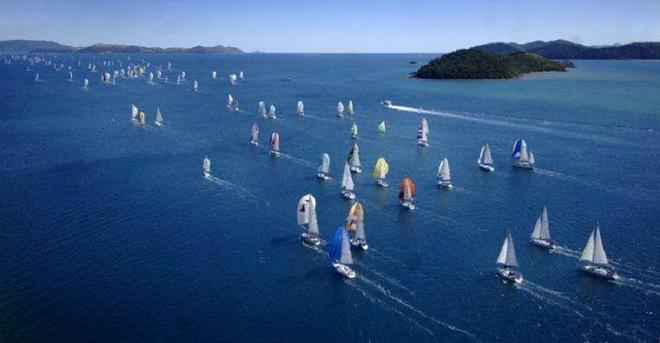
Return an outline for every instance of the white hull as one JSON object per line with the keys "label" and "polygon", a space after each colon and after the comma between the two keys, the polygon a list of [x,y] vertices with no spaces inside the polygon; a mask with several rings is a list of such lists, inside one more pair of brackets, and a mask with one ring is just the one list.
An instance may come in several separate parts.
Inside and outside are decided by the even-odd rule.
{"label": "white hull", "polygon": [[405,201],[401,203],[401,206],[409,210],[413,210],[415,209],[415,205],[411,202],[409,201]]}
{"label": "white hull", "polygon": [[354,200],[356,197],[354,193],[347,191],[342,191],[342,197],[349,200]]}
{"label": "white hull", "polygon": [[350,169],[351,172],[356,173],[361,173],[362,171],[360,167],[357,167],[351,166]]}
{"label": "white hull", "polygon": [[383,102],[380,103],[385,107],[388,108],[392,106],[392,102],[388,100],[384,100]]}
{"label": "white hull", "polygon": [[428,147],[429,145],[427,141],[423,141],[419,140],[418,139],[417,144],[420,146]]}
{"label": "white hull", "polygon": [[206,172],[202,172],[203,177],[205,178],[209,178],[211,175],[210,173]]}
{"label": "white hull", "polygon": [[541,247],[551,249],[549,250],[553,250],[555,249],[555,245],[554,241],[541,239],[532,238],[530,241],[530,243]]}
{"label": "white hull", "polygon": [[277,151],[272,150],[270,151],[271,155],[273,155],[275,157],[279,157],[280,153],[281,152]]}
{"label": "white hull", "polygon": [[330,178],[329,177],[327,174],[323,173],[317,173],[317,178],[322,180],[326,180]]}
{"label": "white hull", "polygon": [[499,268],[497,274],[504,279],[513,283],[520,284],[523,280],[523,275],[518,272],[514,270],[507,268]]}
{"label": "white hull", "polygon": [[533,170],[534,168],[533,164],[531,164],[528,162],[515,161],[514,163],[514,167],[522,169]]}
{"label": "white hull", "polygon": [[378,180],[377,178],[376,184],[381,187],[388,187],[388,184],[386,180],[384,179],[379,178]]}
{"label": "white hull", "polygon": [[353,139],[357,139],[357,135],[351,135],[352,140]]}
{"label": "white hull", "polygon": [[453,188],[453,184],[452,186],[451,181],[438,181],[437,185],[443,187],[447,189],[451,189]]}
{"label": "white hull", "polygon": [[154,122],[154,124],[158,127],[162,127],[163,124],[160,122]]}
{"label": "white hull", "polygon": [[319,237],[312,236],[309,234],[305,232],[301,234],[301,238],[305,244],[316,246],[320,245],[320,241],[321,242]]}
{"label": "white hull", "polygon": [[364,241],[357,239],[353,238],[355,239],[351,239],[351,244],[353,247],[360,248],[365,251],[369,248],[368,244]]}
{"label": "white hull", "polygon": [[346,265],[339,263],[333,263],[333,266],[336,272],[343,276],[347,278],[352,279],[356,277],[356,273],[351,268]]}
{"label": "white hull", "polygon": [[592,275],[602,278],[610,280],[615,280],[619,279],[619,275],[617,274],[615,270],[610,267],[601,266],[595,265],[587,264],[581,266],[580,269]]}
{"label": "white hull", "polygon": [[258,146],[258,142],[256,141],[251,140],[250,143],[250,144],[254,146]]}
{"label": "white hull", "polygon": [[494,170],[496,169],[492,166],[491,165],[479,164],[480,169],[490,172],[496,171]]}

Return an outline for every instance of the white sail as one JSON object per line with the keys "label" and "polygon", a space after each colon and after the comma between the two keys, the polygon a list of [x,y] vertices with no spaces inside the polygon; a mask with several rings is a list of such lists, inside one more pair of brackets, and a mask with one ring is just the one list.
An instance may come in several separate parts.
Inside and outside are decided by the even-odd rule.
{"label": "white sail", "polygon": [[157,108],[156,117],[156,121],[155,121],[158,125],[158,123],[162,123],[163,121],[162,113],[161,112],[159,108]]}
{"label": "white sail", "polygon": [[244,73],[243,71],[239,71],[238,78],[241,80],[245,79],[244,78]]}
{"label": "white sail", "polygon": [[608,264],[608,260],[604,249],[601,237],[599,226],[597,226],[595,230],[594,236],[594,240],[593,257],[591,262],[597,264]]}
{"label": "white sail", "polygon": [[154,76],[153,72],[150,72],[148,78],[150,82],[153,82]]}
{"label": "white sail", "polygon": [[337,109],[337,114],[338,116],[342,116],[344,111],[344,106],[342,102],[340,102],[342,101],[338,102],[337,108],[336,111]]}
{"label": "white sail", "polygon": [[443,181],[451,181],[451,178],[449,164],[448,160],[446,158],[441,161],[438,170],[437,178]]}
{"label": "white sail", "polygon": [[275,105],[271,104],[269,110],[268,116],[272,118],[275,118],[276,116],[276,109]]}
{"label": "white sail", "polygon": [[89,87],[89,81],[86,77],[84,80],[83,88],[86,89],[90,88]]}
{"label": "white sail", "polygon": [[233,104],[234,100],[233,96],[230,93],[227,98],[227,107],[231,108]]}
{"label": "white sail", "polygon": [[69,73],[69,81],[72,81],[73,79],[73,74],[70,70],[68,73]]}
{"label": "white sail", "polygon": [[497,259],[497,264],[505,264],[506,260],[507,251],[508,245],[508,236],[504,241],[501,248],[500,252]]}
{"label": "white sail", "polygon": [[356,123],[353,123],[352,127],[351,128],[351,134],[353,137],[357,137],[358,135],[358,125],[357,127]]}
{"label": "white sail", "polygon": [[518,159],[522,162],[527,162],[529,161],[529,157],[526,143],[523,139],[521,142],[520,151],[520,153]]}
{"label": "white sail", "polygon": [[346,265],[350,264],[354,263],[353,262],[350,245],[350,239],[348,235],[348,233],[345,228],[342,233],[342,234],[341,256],[339,262]]}
{"label": "white sail", "polygon": [[533,239],[540,239],[541,237],[541,219],[540,217],[536,220],[535,224],[531,237]]}
{"label": "white sail", "polygon": [[229,75],[229,82],[233,85],[235,84],[237,79],[237,75],[232,73],[232,74]]}
{"label": "white sail", "polygon": [[595,234],[595,230],[593,231],[592,231],[590,235],[587,243],[584,249],[580,258],[581,261],[593,262],[594,250],[594,245],[595,237],[594,239]]}
{"label": "white sail", "polygon": [[304,105],[302,101],[300,99],[297,103],[297,107],[296,111],[298,115],[304,115]]}
{"label": "white sail", "polygon": [[260,101],[259,100],[258,109],[259,114],[265,117],[267,116],[266,105],[264,101]]}
{"label": "white sail", "polygon": [[361,218],[357,220],[356,226],[356,230],[355,237],[364,241],[365,239],[366,241],[366,233],[364,227],[364,222],[363,218]]}
{"label": "white sail", "polygon": [[349,191],[353,191],[354,187],[354,182],[353,182],[350,170],[348,163],[346,163],[344,169],[341,185],[342,189]]}
{"label": "white sail", "polygon": [[198,83],[196,79],[193,84],[193,90],[196,91],[198,90]]}
{"label": "white sail", "polygon": [[185,71],[182,71],[180,75],[181,80],[184,81],[186,79],[186,75]]}
{"label": "white sail", "polygon": [[314,235],[318,235],[319,233],[318,223],[317,219],[316,210],[316,201],[314,200],[315,201],[310,201],[309,212],[309,214],[308,233]]}
{"label": "white sail", "polygon": [[510,232],[508,232],[500,253],[498,257],[497,263],[509,267],[518,267],[518,263],[516,257],[514,244]]}
{"label": "white sail", "polygon": [[133,104],[131,106],[131,117],[134,119],[136,119],[138,115],[139,111],[137,107]]}
{"label": "white sail", "polygon": [[258,141],[259,128],[257,124],[253,124],[252,128],[251,129],[251,142],[256,144]]}
{"label": "white sail", "polygon": [[209,174],[211,173],[211,162],[209,158],[207,157],[205,157],[203,161],[203,172]]}
{"label": "white sail", "polygon": [[347,108],[348,112],[348,113],[353,114],[354,112],[354,106],[352,100],[349,100]]}
{"label": "white sail", "polygon": [[357,144],[354,144],[351,151],[349,155],[349,161],[348,161],[351,167],[359,167],[361,166],[359,154],[359,148]]}
{"label": "white sail", "polygon": [[323,153],[321,157],[321,162],[318,168],[318,172],[327,174],[329,173],[330,159],[329,155],[327,153]]}
{"label": "white sail", "polygon": [[427,120],[424,118],[422,118],[421,126],[422,130],[425,134],[427,134],[429,133],[429,129]]}
{"label": "white sail", "polygon": [[541,223],[540,232],[540,237],[538,238],[549,240],[551,239],[550,234],[549,227],[549,223],[547,211],[546,207],[544,207],[540,219],[540,225]]}
{"label": "white sail", "polygon": [[484,144],[486,145],[482,146],[478,163],[485,165],[491,165],[493,164],[493,160],[492,158],[490,149],[488,144]]}
{"label": "white sail", "polygon": [[212,71],[212,79],[217,79],[217,71]]}
{"label": "white sail", "polygon": [[405,186],[403,190],[403,199],[404,201],[408,201],[412,200],[412,195],[410,187],[406,186]]}
{"label": "white sail", "polygon": [[304,225],[309,224],[310,220],[310,213],[309,209],[310,205],[316,205],[316,200],[311,194],[307,194],[300,198],[297,209],[297,221],[298,225]]}
{"label": "white sail", "polygon": [[533,165],[534,163],[535,165],[535,161],[533,153],[530,150],[529,152],[529,163]]}

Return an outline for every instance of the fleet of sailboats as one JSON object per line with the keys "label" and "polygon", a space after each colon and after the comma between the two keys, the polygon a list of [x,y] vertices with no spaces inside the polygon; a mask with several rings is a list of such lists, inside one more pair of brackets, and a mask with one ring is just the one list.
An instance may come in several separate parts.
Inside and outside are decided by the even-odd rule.
{"label": "fleet of sailboats", "polygon": [[428,147],[429,145],[428,140],[428,136],[429,130],[427,120],[423,117],[420,125],[417,130],[417,144],[421,146],[425,146]]}
{"label": "fleet of sailboats", "polygon": [[613,280],[617,280],[619,276],[614,268],[608,263],[608,259],[603,246],[599,225],[597,225],[590,235],[586,245],[581,255],[580,260],[582,263],[580,269],[592,275],[606,279]]}
{"label": "fleet of sailboats", "polygon": [[387,187],[388,185],[387,180],[386,182],[386,177],[389,171],[389,166],[385,159],[381,156],[377,161],[374,168],[373,176],[376,180],[376,184],[381,187]]}
{"label": "fleet of sailboats", "polygon": [[356,173],[360,173],[362,172],[361,167],[361,165],[359,153],[359,148],[356,142],[352,147],[349,153],[348,160],[347,158],[348,163],[350,166],[350,171]]}
{"label": "fleet of sailboats", "polygon": [[346,227],[348,231],[354,232],[354,237],[350,239],[350,242],[353,247],[361,248],[361,249],[366,251],[369,247],[366,240],[366,234],[364,224],[364,219],[365,215],[364,210],[362,204],[357,200],[351,207],[348,214]]}
{"label": "fleet of sailboats", "polygon": [[329,256],[332,261],[332,265],[336,272],[345,277],[352,279],[356,277],[356,273],[350,266],[353,262],[350,245],[350,238],[347,230],[343,227],[338,227],[336,230],[330,245]]}
{"label": "fleet of sailboats", "polygon": [[485,171],[493,172],[495,169],[493,165],[493,160],[491,154],[490,148],[488,144],[486,144],[482,146],[479,157],[478,162],[477,160],[479,167],[483,170],[487,170]]}
{"label": "fleet of sailboats", "polygon": [[438,185],[449,189],[453,187],[452,184],[449,163],[446,157],[440,163],[438,169],[437,177],[438,181]]}
{"label": "fleet of sailboats", "polygon": [[310,194],[306,194],[299,200],[297,210],[297,223],[303,230],[301,237],[304,243],[316,246],[320,245],[321,241],[319,234],[319,230],[316,213],[316,199]]}
{"label": "fleet of sailboats", "polygon": [[555,242],[551,239],[549,225],[547,210],[544,205],[541,215],[537,219],[532,233],[530,239],[531,243],[551,250],[555,249]]}
{"label": "fleet of sailboats", "polygon": [[509,230],[505,239],[497,259],[498,271],[498,275],[504,279],[510,281],[514,283],[520,283],[523,281],[523,277],[521,273],[517,271],[518,265],[514,244]]}
{"label": "fleet of sailboats", "polygon": [[345,163],[342,179],[341,186],[341,194],[345,199],[354,200],[356,197],[354,190],[355,185],[354,184],[351,173],[348,163]]}
{"label": "fleet of sailboats", "polygon": [[321,156],[321,161],[317,171],[317,178],[324,180],[327,180],[329,177],[330,158],[327,153],[323,153]]}
{"label": "fleet of sailboats", "polygon": [[409,210],[414,210],[415,208],[414,202],[415,190],[415,186],[413,180],[407,177],[402,179],[400,187],[399,196],[401,206]]}
{"label": "fleet of sailboats", "polygon": [[256,123],[252,125],[251,129],[250,144],[254,146],[258,146],[258,141],[259,127]]}
{"label": "fleet of sailboats", "polygon": [[534,156],[531,150],[528,150],[527,144],[524,139],[520,138],[515,141],[513,147],[512,152],[512,156],[513,162],[515,167],[530,170],[534,168],[535,161]]}

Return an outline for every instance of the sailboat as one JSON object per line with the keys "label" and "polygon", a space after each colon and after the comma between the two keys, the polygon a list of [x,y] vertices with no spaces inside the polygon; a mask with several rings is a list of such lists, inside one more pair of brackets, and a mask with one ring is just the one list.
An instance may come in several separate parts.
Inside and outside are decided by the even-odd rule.
{"label": "sailboat", "polygon": [[376,180],[377,185],[383,187],[387,187],[388,185],[387,181],[386,180],[387,173],[389,172],[389,167],[386,161],[383,157],[380,157],[377,161],[374,168],[373,177],[377,179]]}
{"label": "sailboat", "polygon": [[279,147],[280,141],[279,135],[277,132],[273,132],[271,136],[270,143],[271,148],[270,153],[275,156],[279,156],[280,152],[280,145]]}
{"label": "sailboat", "polygon": [[324,180],[328,180],[329,176],[330,156],[326,153],[321,154],[321,162],[318,168],[317,177],[318,178]]}
{"label": "sailboat", "polygon": [[163,119],[162,114],[159,108],[157,108],[156,115],[156,119],[154,123],[156,126],[161,127],[163,124]]}
{"label": "sailboat", "polygon": [[39,77],[39,73],[36,73],[34,81],[37,82],[41,81],[40,80]]}
{"label": "sailboat", "polygon": [[530,240],[531,243],[551,250],[555,249],[555,243],[550,236],[548,216],[546,207],[544,205],[541,215],[537,218]]}
{"label": "sailboat", "polygon": [[89,89],[89,81],[86,77],[83,82],[83,86],[82,89],[86,91]]}
{"label": "sailboat", "polygon": [[178,74],[176,84],[179,85],[177,84],[181,84],[182,80],[180,74],[179,76]]}
{"label": "sailboat", "polygon": [[301,238],[304,243],[316,246],[320,245],[319,231],[316,213],[316,199],[310,194],[305,194],[299,201],[297,209],[297,223],[304,230],[301,234]]}
{"label": "sailboat", "polygon": [[349,267],[353,262],[350,246],[350,239],[348,233],[344,227],[337,227],[330,246],[329,256],[333,262],[332,264],[336,272],[345,277],[352,279],[356,277],[356,272]]}
{"label": "sailboat", "polygon": [[349,100],[347,108],[348,113],[352,115],[353,113],[354,115],[354,106],[352,100]]}
{"label": "sailboat", "polygon": [[258,141],[259,127],[256,123],[252,125],[251,131],[250,144],[254,146],[258,146]]}
{"label": "sailboat", "polygon": [[361,173],[361,166],[359,154],[359,148],[357,144],[353,144],[353,145],[349,153],[348,160],[348,162],[350,166],[350,171],[353,172],[357,173]]}
{"label": "sailboat", "polygon": [[619,276],[613,267],[609,265],[602,241],[599,226],[598,224],[590,235],[587,244],[584,249],[580,258],[583,263],[580,268],[584,271],[590,274],[603,278],[613,280],[617,280]]}
{"label": "sailboat", "polygon": [[378,132],[382,134],[385,134],[386,132],[386,126],[385,121],[382,121],[378,126]]}
{"label": "sailboat", "polygon": [[139,112],[138,108],[133,104],[131,106],[131,118],[133,121],[137,121]]}
{"label": "sailboat", "polygon": [[491,154],[490,148],[488,144],[485,144],[481,149],[478,161],[477,161],[479,166],[481,169],[486,171],[493,172],[495,169],[493,165],[493,160]]}
{"label": "sailboat", "polygon": [[351,131],[351,137],[352,139],[356,139],[358,136],[358,128],[355,122],[352,124]]}
{"label": "sailboat", "polygon": [[344,110],[344,106],[342,102],[340,101],[339,101],[336,109],[338,118],[339,117],[343,117]]}
{"label": "sailboat", "polygon": [[269,108],[268,117],[271,119],[276,119],[276,109],[275,105],[271,104]]}
{"label": "sailboat", "polygon": [[237,75],[232,73],[232,74],[229,75],[229,81],[231,85],[235,85],[237,80]]}
{"label": "sailboat", "polygon": [[354,188],[355,186],[353,181],[348,163],[345,163],[342,180],[341,187],[342,189],[341,194],[345,199],[354,200],[356,196],[355,197]]}
{"label": "sailboat", "polygon": [[346,227],[349,231],[354,231],[354,237],[349,241],[353,247],[358,247],[365,251],[368,250],[368,245],[366,239],[366,234],[364,226],[364,210],[362,204],[358,201],[352,205],[348,215]]}
{"label": "sailboat", "polygon": [[238,79],[243,80],[244,80],[244,73],[243,71],[239,71],[238,78]]}
{"label": "sailboat", "polygon": [[266,105],[264,101],[259,101],[258,107],[258,111],[261,116],[265,118],[267,117]]}
{"label": "sailboat", "polygon": [[212,71],[212,79],[217,79],[217,71]]}
{"label": "sailboat", "polygon": [[70,70],[68,73],[69,73],[69,77],[68,81],[72,82],[73,80],[73,74]]}
{"label": "sailboat", "polygon": [[194,80],[193,85],[193,91],[197,92],[198,90],[198,81],[196,80]]}
{"label": "sailboat", "polygon": [[146,116],[144,112],[142,111],[140,111],[137,116],[137,122],[140,126],[144,127],[146,122]]}
{"label": "sailboat", "polygon": [[234,111],[234,101],[235,101],[232,95],[230,93],[227,98],[227,104],[226,106],[229,111]]}
{"label": "sailboat", "polygon": [[414,202],[415,190],[415,185],[411,178],[405,177],[401,182],[399,194],[398,196],[400,200],[401,206],[409,210],[414,210],[415,208]]}
{"label": "sailboat", "polygon": [[423,117],[420,125],[417,130],[417,141],[418,145],[427,147],[429,146],[428,141],[428,134],[429,130],[427,120]]}
{"label": "sailboat", "polygon": [[302,117],[303,115],[304,117],[304,106],[303,101],[299,100],[297,103],[296,110],[297,114]]}
{"label": "sailboat", "polygon": [[514,283],[521,283],[523,280],[523,275],[515,269],[518,268],[518,264],[515,252],[515,249],[512,237],[510,231],[508,231],[497,260],[498,270],[498,275],[504,279],[510,281]]}
{"label": "sailboat", "polygon": [[153,72],[150,72],[148,76],[148,83],[152,84],[154,79],[154,75]]}
{"label": "sailboat", "polygon": [[203,160],[202,175],[206,178],[208,178],[211,174],[211,162],[207,155]]}
{"label": "sailboat", "polygon": [[181,81],[185,81],[186,79],[186,75],[185,71],[183,71],[180,73],[180,77]]}
{"label": "sailboat", "polygon": [[438,168],[437,178],[438,180],[438,185],[450,189],[453,187],[452,185],[449,164],[447,158],[444,158],[441,162]]}
{"label": "sailboat", "polygon": [[512,151],[512,157],[514,166],[519,168],[532,170],[534,167],[534,162],[535,164],[533,153],[530,151],[528,151],[527,144],[523,138],[517,139],[514,143]]}

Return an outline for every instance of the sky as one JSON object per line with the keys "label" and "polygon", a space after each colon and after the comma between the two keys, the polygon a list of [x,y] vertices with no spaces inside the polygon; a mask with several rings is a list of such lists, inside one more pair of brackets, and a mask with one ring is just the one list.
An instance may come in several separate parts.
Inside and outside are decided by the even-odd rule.
{"label": "sky", "polygon": [[526,42],[536,40],[565,39],[588,45],[602,45],[640,41],[660,41],[660,0],[581,0],[529,1],[357,0],[269,0],[214,1],[210,0],[0,0],[0,39],[36,39],[51,40],[69,45],[84,46],[100,42],[165,47],[189,47],[197,45],[231,45],[247,51],[316,53],[327,52],[371,53],[384,52],[447,52],[489,42],[502,41]]}

